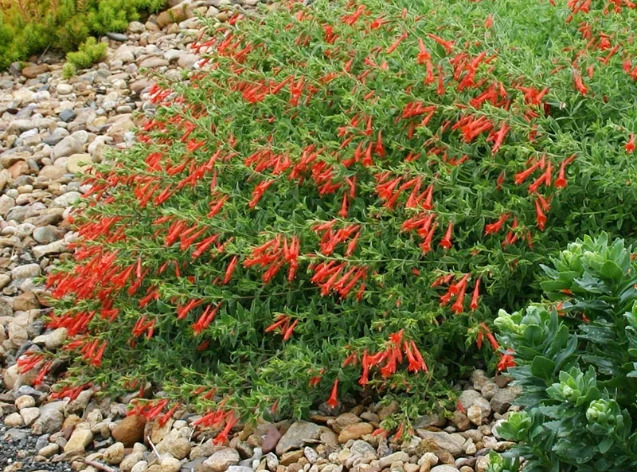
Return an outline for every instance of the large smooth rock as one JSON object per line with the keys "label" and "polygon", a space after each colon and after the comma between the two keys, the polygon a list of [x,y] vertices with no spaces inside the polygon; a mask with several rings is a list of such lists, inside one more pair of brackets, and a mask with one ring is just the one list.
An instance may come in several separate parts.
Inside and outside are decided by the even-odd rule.
{"label": "large smooth rock", "polygon": [[49,71],[49,66],[45,64],[36,64],[26,66],[22,70],[22,74],[26,77],[31,79],[36,77],[41,74],[45,73]]}
{"label": "large smooth rock", "polygon": [[54,147],[51,155],[54,160],[59,158],[81,153],[83,149],[83,144],[75,137],[72,135],[64,138],[58,143]]}
{"label": "large smooth rock", "polygon": [[519,390],[514,387],[507,387],[501,389],[497,391],[491,399],[490,402],[491,409],[495,412],[502,414],[506,412],[511,405],[519,394]]}
{"label": "large smooth rock", "polygon": [[349,425],[342,429],[338,437],[339,443],[344,444],[350,440],[354,440],[359,439],[368,434],[372,433],[374,429],[372,425],[368,423],[361,422]]}
{"label": "large smooth rock", "polygon": [[31,429],[33,433],[38,435],[47,434],[52,434],[61,430],[64,419],[63,410],[67,402],[65,401],[56,401],[54,402],[48,403],[40,407],[40,416],[34,423]]}
{"label": "large smooth rock", "polygon": [[435,432],[419,429],[417,433],[423,440],[435,445],[439,448],[445,450],[455,457],[461,455],[463,452],[463,445],[466,440],[464,437],[457,433]]}
{"label": "large smooth rock", "polygon": [[293,449],[299,449],[305,445],[305,444],[319,439],[321,432],[321,426],[313,423],[302,421],[297,421],[291,425],[287,432],[280,439],[276,447],[276,453],[280,456],[284,453]]}
{"label": "large smooth rock", "polygon": [[235,465],[239,463],[240,459],[239,453],[234,449],[229,447],[220,450],[211,455],[204,463],[204,466],[208,467],[212,472],[225,472],[231,465]]}
{"label": "large smooth rock", "polygon": [[115,440],[123,443],[127,447],[132,447],[135,442],[143,442],[144,432],[144,428],[146,424],[146,420],[143,416],[135,415],[130,415],[125,418],[112,430],[112,435]]}

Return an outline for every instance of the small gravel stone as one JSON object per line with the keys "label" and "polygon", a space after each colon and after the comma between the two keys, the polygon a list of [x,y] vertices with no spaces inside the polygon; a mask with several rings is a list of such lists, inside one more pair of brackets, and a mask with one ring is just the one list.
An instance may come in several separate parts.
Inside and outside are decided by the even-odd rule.
{"label": "small gravel stone", "polygon": [[[60,120],[66,123],[67,123],[75,119],[77,115],[76,114],[74,110],[70,109],[65,109],[60,112],[58,116],[59,116]],[[62,139],[61,137],[60,140]]]}
{"label": "small gravel stone", "polygon": [[35,407],[27,407],[29,408],[24,408],[20,410],[20,414],[22,417],[26,426],[30,426],[39,416],[40,412],[39,408]]}
{"label": "small gravel stone", "polygon": [[37,404],[35,400],[32,396],[28,395],[22,395],[15,399],[15,404],[19,411],[25,408],[28,408],[33,407]]}

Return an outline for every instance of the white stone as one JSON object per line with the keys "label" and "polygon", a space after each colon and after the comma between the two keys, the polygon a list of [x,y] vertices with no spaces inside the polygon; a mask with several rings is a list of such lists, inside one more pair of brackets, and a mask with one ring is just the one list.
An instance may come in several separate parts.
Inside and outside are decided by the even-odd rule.
{"label": "white stone", "polygon": [[28,395],[20,395],[15,401],[15,406],[19,409],[17,410],[21,410],[24,408],[28,408],[33,407],[37,404],[35,400],[32,396]]}
{"label": "white stone", "polygon": [[40,413],[39,408],[35,407],[30,407],[28,408],[24,408],[20,410],[20,414],[22,417],[26,426],[29,426],[39,417]]}
{"label": "white stone", "polygon": [[72,85],[64,83],[62,83],[57,85],[56,90],[59,95],[67,95],[72,93],[73,89]]}

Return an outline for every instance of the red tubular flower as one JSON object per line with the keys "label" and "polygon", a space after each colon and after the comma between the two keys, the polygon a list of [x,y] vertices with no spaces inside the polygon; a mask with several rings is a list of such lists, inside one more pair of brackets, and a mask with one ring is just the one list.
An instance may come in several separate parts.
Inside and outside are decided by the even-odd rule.
{"label": "red tubular flower", "polygon": [[224,428],[213,440],[213,444],[218,445],[225,444],[228,440],[228,435],[232,429],[238,421],[233,412],[229,412],[225,417],[226,424]]}
{"label": "red tubular flower", "polygon": [[365,350],[362,359],[361,363],[362,369],[362,373],[360,378],[358,382],[360,386],[366,386],[369,382],[369,370],[370,366],[369,358],[367,350]]}
{"label": "red tubular flower", "polygon": [[558,176],[554,183],[555,188],[564,188],[567,186],[567,182],[565,174],[565,169],[567,165],[568,165],[575,159],[576,155],[574,154],[562,161],[558,174]]}
{"label": "red tubular flower", "polygon": [[438,77],[436,93],[440,96],[444,95],[445,91],[444,82],[443,71],[441,67],[438,67]]}
{"label": "red tubular flower", "polygon": [[408,36],[407,32],[403,32],[396,40],[393,44],[386,49],[386,54],[390,54],[395,51],[395,49],[399,46],[402,41],[408,37]]}
{"label": "red tubular flower", "polygon": [[157,421],[160,427],[163,427],[168,421],[172,416],[180,405],[179,403],[176,403],[173,407],[160,417],[159,417]]}
{"label": "red tubular flower", "polygon": [[547,223],[547,218],[542,209],[540,203],[538,199],[536,199],[535,202],[536,216],[536,220],[538,228],[543,231],[545,229],[546,221]]}
{"label": "red tubular flower", "polygon": [[234,256],[230,262],[226,270],[224,279],[223,284],[228,284],[232,277],[232,275],[237,265],[238,261],[238,256]]}
{"label": "red tubular flower", "polygon": [[459,294],[458,292],[457,298],[453,305],[452,304],[451,310],[456,314],[462,313],[464,310],[464,301],[466,290],[466,284],[464,284],[460,289]]}
{"label": "red tubular flower", "polygon": [[494,351],[495,351],[499,350],[500,346],[495,337],[491,332],[487,325],[484,322],[480,324],[480,328],[482,329],[490,343]]}
{"label": "red tubular flower", "polygon": [[358,361],[358,354],[355,350],[342,362],[342,367],[345,367],[351,364],[352,365],[356,365]]}
{"label": "red tubular flower", "polygon": [[511,128],[505,123],[503,123],[499,130],[494,134],[494,144],[492,148],[492,155],[495,155],[501,146],[503,142],[506,135]]}
{"label": "red tubular flower", "polygon": [[481,349],[483,341],[484,335],[483,331],[481,330],[479,330],[476,339],[476,344],[479,350],[480,349]]}
{"label": "red tubular flower", "polygon": [[444,249],[448,249],[452,247],[453,244],[451,240],[452,236],[453,226],[453,221],[449,221],[448,227],[445,234],[440,243],[440,246],[444,248]]}
{"label": "red tubular flower", "polygon": [[462,278],[456,283],[452,284],[449,288],[449,292],[453,295],[459,294],[462,289],[467,287],[466,286],[468,281],[471,275],[470,273],[466,273],[468,274],[464,274]]}
{"label": "red tubular flower", "polygon": [[341,207],[338,214],[341,218],[347,218],[348,210],[348,202],[347,195],[345,192],[343,195]]}
{"label": "red tubular flower", "polygon": [[292,336],[294,329],[300,320],[296,319],[290,324],[290,326],[285,329],[283,335],[283,341],[287,341]]}
{"label": "red tubular flower", "polygon": [[218,312],[221,305],[219,305],[213,309],[211,305],[209,305],[200,316],[196,323],[192,324],[193,331],[195,335],[198,335],[206,329],[214,319]]}
{"label": "red tubular flower", "polygon": [[584,84],[582,80],[582,76],[580,71],[574,68],[573,67],[572,72],[573,79],[575,86],[576,90],[582,94],[582,95],[586,95],[588,93],[588,89]]}
{"label": "red tubular flower", "polygon": [[337,407],[339,402],[337,397],[338,393],[338,387],[339,381],[340,380],[336,379],[335,380],[332,387],[331,393],[329,398],[326,402],[327,405],[332,408],[336,408]]}
{"label": "red tubular flower", "polygon": [[544,168],[546,159],[544,155],[541,160],[537,161],[530,167],[524,171],[517,173],[514,177],[514,181],[516,185],[520,185],[534,172],[539,168]]}
{"label": "red tubular flower", "polygon": [[563,161],[560,166],[559,173],[558,171],[558,176],[554,184],[556,188],[560,189],[561,188],[565,188],[567,185],[567,181],[565,175],[565,161]]}
{"label": "red tubular flower", "polygon": [[453,41],[447,41],[442,38],[431,33],[428,33],[428,36],[432,39],[438,43],[444,48],[446,53],[449,54],[452,52],[455,42]]}
{"label": "red tubular flower", "polygon": [[433,288],[440,285],[447,284],[454,278],[453,274],[446,274],[440,276],[434,280],[430,286],[432,288]]}
{"label": "red tubular flower", "polygon": [[515,367],[515,360],[513,354],[513,350],[507,349],[506,353],[502,354],[498,363],[497,368],[498,371],[503,371],[511,367]]}
{"label": "red tubular flower", "polygon": [[635,135],[636,134],[632,133],[629,140],[625,145],[625,149],[627,153],[632,153],[634,152],[636,147],[635,140]]}
{"label": "red tubular flower", "polygon": [[470,308],[473,312],[474,311],[478,308],[479,292],[479,291],[481,280],[482,279],[478,278],[474,287],[470,304]]}
{"label": "red tubular flower", "polygon": [[437,229],[438,223],[434,222],[432,226],[424,240],[421,244],[421,248],[423,253],[425,254],[431,251],[432,249],[431,243],[436,229]]}
{"label": "red tubular flower", "polygon": [[426,47],[423,40],[420,37],[418,41],[419,43],[419,53],[416,60],[417,64],[425,64],[431,60],[431,56]]}
{"label": "red tubular flower", "polygon": [[288,316],[284,315],[278,315],[276,319],[275,318],[275,322],[268,326],[265,330],[266,333],[273,331],[286,323],[288,323],[290,319]]}
{"label": "red tubular flower", "polygon": [[274,183],[274,180],[267,180],[269,181],[264,181],[258,184],[255,188],[252,194],[252,198],[248,204],[251,209],[255,208],[261,198],[266,190]]}
{"label": "red tubular flower", "polygon": [[506,221],[508,219],[509,215],[508,213],[502,213],[496,222],[485,225],[485,235],[492,234],[494,234],[500,231],[503,225]]}
{"label": "red tubular flower", "polygon": [[218,235],[213,235],[203,240],[197,244],[194,251],[191,256],[193,260],[197,258],[203,254],[210,246],[215,243],[218,238]]}

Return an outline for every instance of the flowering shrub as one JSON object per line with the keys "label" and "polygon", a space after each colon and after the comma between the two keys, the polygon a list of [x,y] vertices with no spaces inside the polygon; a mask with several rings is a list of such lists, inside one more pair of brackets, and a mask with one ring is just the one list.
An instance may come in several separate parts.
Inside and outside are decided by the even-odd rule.
{"label": "flowering shrub", "polygon": [[625,247],[622,239],[609,244],[607,234],[594,239],[587,237],[572,244],[554,260],[555,268],[544,268],[547,275],[542,285],[546,295],[555,305],[552,309],[536,304],[512,315],[501,312],[496,321],[502,343],[514,351],[517,366],[508,371],[524,390],[519,402],[528,408],[511,416],[498,430],[506,438],[521,442],[512,453],[530,460],[524,471],[566,471],[633,470],[637,468],[637,432],[633,422],[637,419],[636,400],[637,392],[637,264],[631,260],[630,247]]}
{"label": "flowering shrub", "polygon": [[[91,382],[114,391],[132,391],[149,381],[162,387],[167,399],[179,399],[208,412],[201,424],[223,426],[221,441],[238,416],[251,412],[301,415],[323,400],[332,408],[352,395],[382,393],[389,398],[416,391],[403,405],[408,418],[448,395],[446,379],[475,362],[474,341],[487,334],[496,306],[517,307],[537,292],[529,287],[540,261],[586,227],[628,234],[634,230],[637,171],[631,141],[637,118],[632,96],[637,84],[634,33],[635,8],[618,4],[612,13],[572,6],[571,19],[563,4],[508,1],[488,2],[434,1],[424,4],[363,0],[279,5],[276,13],[256,20],[235,16],[195,44],[209,70],[194,73],[187,84],[163,84],[150,90],[158,111],[139,129],[137,145],[89,180],[88,207],[76,216],[79,240],[75,245],[75,261],[52,274],[47,282],[57,300],[48,326],[67,328],[71,339],[60,356],[73,359],[68,389]],[[150,418],[170,407],[169,402],[138,404]],[[51,366],[50,353],[34,353],[34,365],[44,372]]]}

